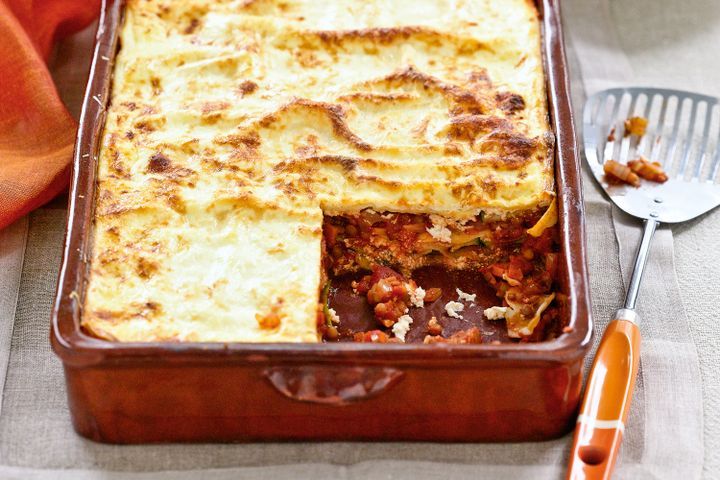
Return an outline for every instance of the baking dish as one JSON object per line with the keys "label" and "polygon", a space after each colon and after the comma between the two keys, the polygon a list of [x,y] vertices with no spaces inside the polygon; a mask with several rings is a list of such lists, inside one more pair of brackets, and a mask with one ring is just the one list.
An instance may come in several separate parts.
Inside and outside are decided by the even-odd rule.
{"label": "baking dish", "polygon": [[556,172],[562,251],[559,285],[564,300],[561,304],[567,332],[553,340],[537,343],[489,345],[392,345],[353,343],[324,344],[114,343],[90,337],[80,329],[81,307],[86,284],[98,151],[123,8],[123,2],[108,0],[103,7],[75,152],[65,252],[53,314],[51,340],[64,364],[73,423],[79,434],[98,441],[118,443],[295,439],[342,439],[480,441],[538,440],[561,435],[571,427],[580,394],[583,358],[589,346],[591,330],[580,179],[557,0],[545,0],[538,6],[542,17],[545,66],[552,126],[556,136]]}

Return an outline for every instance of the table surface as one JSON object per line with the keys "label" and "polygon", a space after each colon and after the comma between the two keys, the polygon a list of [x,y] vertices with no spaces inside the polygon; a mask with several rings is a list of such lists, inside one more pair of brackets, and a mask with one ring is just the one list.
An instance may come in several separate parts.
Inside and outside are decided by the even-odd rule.
{"label": "table surface", "polygon": [[[17,271],[17,293],[0,292],[0,352],[9,351],[6,386],[14,395],[5,394],[0,415],[0,478],[151,478],[127,473],[140,470],[153,472],[152,478],[196,478],[193,469],[206,468],[206,478],[244,478],[367,478],[384,466],[387,478],[475,478],[480,470],[485,478],[523,478],[531,465],[534,478],[558,478],[569,444],[569,438],[538,444],[486,445],[454,444],[374,444],[370,443],[225,445],[146,447],[108,447],[81,440],[70,431],[59,362],[51,355],[47,341],[47,317],[54,292],[64,226],[65,199],[61,197],[0,234],[0,275],[12,276]],[[595,80],[611,81],[619,70],[634,84],[688,89],[720,97],[720,2],[711,0],[625,0],[566,0],[562,2],[573,70],[573,88],[576,111],[582,102],[584,90]],[[720,209],[699,219],[665,231],[670,246],[669,269],[674,261],[681,302],[676,308],[685,310],[690,344],[696,351],[702,398],[699,445],[703,478],[717,478],[720,467],[720,349],[716,325],[720,312]],[[62,96],[73,113],[78,115],[87,71],[86,54],[93,32],[88,30],[61,44],[51,65]],[[603,278],[609,270],[623,276],[623,266],[592,250],[590,256],[595,318],[609,314],[622,285]],[[621,259],[629,255],[621,241],[625,227],[601,201],[595,186],[586,179],[590,241],[591,245],[614,227]],[[642,441],[629,433],[625,452],[627,468],[621,464],[617,478],[671,478],[669,473],[649,468],[632,470],[629,465],[653,453],[632,443]],[[583,42],[599,11],[604,11],[606,25],[596,26],[614,56],[599,69]],[[40,425],[28,425],[29,419],[47,411],[64,413]],[[26,383],[19,373],[31,371],[40,378],[34,383]],[[653,292],[641,291],[646,305],[654,302]],[[613,289],[612,295],[596,296],[596,290]],[[25,253],[17,258],[7,252],[21,250]],[[23,246],[11,244],[21,237]],[[0,374],[5,368],[0,354]],[[240,465],[245,470],[227,470]],[[3,312],[2,306],[13,304]]]}
{"label": "table surface", "polygon": [[[610,4],[611,14],[621,49],[629,59],[635,84],[690,90],[720,97],[720,2],[713,0],[612,0]],[[716,319],[720,318],[720,289],[709,286],[704,279],[713,279],[714,286],[718,284],[720,265],[720,210],[716,209],[705,216],[688,223],[671,226],[674,239],[676,272],[692,338],[697,348],[702,384],[705,455],[703,470],[704,478],[718,478],[720,470],[720,344]],[[569,15],[582,0],[564,1]],[[568,28],[572,28],[572,18],[567,18]]]}

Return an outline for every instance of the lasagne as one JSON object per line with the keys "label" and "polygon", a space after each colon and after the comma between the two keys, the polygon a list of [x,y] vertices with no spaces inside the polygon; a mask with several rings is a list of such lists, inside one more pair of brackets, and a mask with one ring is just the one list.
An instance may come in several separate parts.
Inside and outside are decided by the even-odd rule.
{"label": "lasagne", "polygon": [[[490,338],[469,319],[472,312],[483,321],[505,323],[508,338],[542,340],[558,318],[554,290],[557,249],[552,134],[549,130],[537,11],[528,0],[317,1],[313,0],[131,0],[127,1],[99,158],[92,255],[81,324],[88,333],[112,341],[275,342],[362,341],[394,343],[407,341],[477,343]],[[448,284],[434,285],[435,272],[477,279],[494,294],[484,306],[476,293]],[[334,304],[342,286],[345,295],[371,315],[371,323],[355,329]]]}

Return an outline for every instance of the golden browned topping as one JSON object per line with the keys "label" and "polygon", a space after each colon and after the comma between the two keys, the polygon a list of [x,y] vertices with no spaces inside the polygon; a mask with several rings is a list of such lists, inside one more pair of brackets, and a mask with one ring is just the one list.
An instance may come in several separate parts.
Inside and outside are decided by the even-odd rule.
{"label": "golden browned topping", "polygon": [[259,313],[254,314],[260,328],[264,330],[272,330],[278,328],[281,324],[280,307],[283,302],[279,301],[272,306],[268,312],[263,314]]}
{"label": "golden browned topping", "polygon": [[[99,162],[94,244],[82,326],[98,336],[125,341],[316,341],[317,294],[319,290],[323,216],[356,215],[368,208],[383,212],[438,216],[449,221],[476,220],[481,211],[496,220],[542,211],[553,199],[553,140],[548,127],[537,13],[527,0],[470,0],[459,4],[448,0],[333,2],[333,6],[310,0],[213,1],[209,0],[128,0]],[[152,312],[128,306],[150,302],[160,307]]]}
{"label": "golden browned topping", "polygon": [[168,170],[170,166],[170,160],[166,156],[161,153],[157,153],[152,156],[149,161],[148,166],[148,171],[155,173],[160,173]]}

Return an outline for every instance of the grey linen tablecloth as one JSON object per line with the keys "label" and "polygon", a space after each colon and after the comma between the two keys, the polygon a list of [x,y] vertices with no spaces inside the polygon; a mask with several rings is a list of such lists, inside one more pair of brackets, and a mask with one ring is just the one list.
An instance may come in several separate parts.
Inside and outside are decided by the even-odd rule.
{"label": "grey linen tablecloth", "polygon": [[[54,202],[0,232],[0,478],[98,479],[285,478],[446,478],[549,479],[562,478],[571,436],[549,442],[519,444],[325,443],[117,446],[97,444],[76,436],[70,425],[61,366],[51,351],[48,340],[49,316],[59,267],[66,213],[64,202]],[[658,230],[639,304],[644,339],[640,375],[616,479],[720,478],[720,352],[716,324],[720,316],[720,210],[686,225]],[[585,93],[613,85],[631,83],[691,89],[720,96],[720,2],[713,0],[613,0],[567,0],[563,2],[576,110],[581,108]],[[585,189],[593,313],[600,330],[620,304],[639,233],[638,224],[611,207],[586,175]],[[52,68],[65,100],[75,114],[79,108],[87,67],[85,60],[94,33],[87,31],[62,44]]]}

